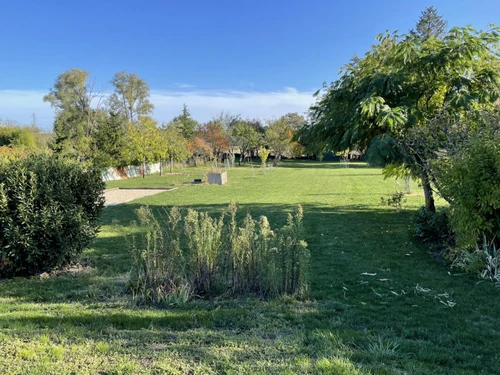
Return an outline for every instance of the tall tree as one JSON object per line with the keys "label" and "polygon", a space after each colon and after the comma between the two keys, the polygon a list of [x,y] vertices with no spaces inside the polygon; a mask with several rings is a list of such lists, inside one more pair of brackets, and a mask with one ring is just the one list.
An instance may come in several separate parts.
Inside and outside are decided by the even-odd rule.
{"label": "tall tree", "polygon": [[307,124],[307,121],[304,116],[300,115],[299,114],[295,112],[296,113],[288,113],[283,116],[289,127],[289,128],[295,132],[299,130],[305,125]]}
{"label": "tall tree", "polygon": [[241,165],[242,160],[249,151],[256,148],[259,145],[260,137],[259,133],[255,129],[250,121],[239,121],[230,129],[231,135],[231,139],[233,140],[234,144],[238,146],[240,153],[239,165]]}
{"label": "tall tree", "polygon": [[134,73],[128,73],[124,71],[122,72],[116,73],[111,82],[114,88],[114,92],[110,98],[110,105],[113,111],[122,113],[127,118],[130,123],[138,120],[140,116],[147,116],[151,114],[154,108],[153,104],[149,100],[150,94],[150,90],[147,82],[140,78]]}
{"label": "tall tree", "polygon": [[286,117],[283,116],[276,120],[268,120],[268,125],[265,132],[265,139],[269,147],[274,153],[275,158],[273,164],[275,167],[281,160],[282,156],[285,156],[289,154],[291,150],[291,144],[293,135],[293,131]]}
{"label": "tall tree", "polygon": [[463,114],[468,110],[490,106],[499,98],[500,78],[498,48],[500,44],[500,28],[494,27],[487,31],[477,31],[470,27],[452,29],[443,39],[433,38],[424,39],[414,35],[383,34],[378,37],[379,42],[359,62],[352,62],[344,67],[342,76],[330,85],[311,108],[312,125],[306,126],[298,136],[317,154],[323,151],[341,151],[357,146],[367,150],[370,160],[379,160],[381,164],[405,166],[421,177],[428,210],[435,211],[432,185],[432,176],[424,161],[411,148],[405,140],[412,129],[428,126],[429,122],[445,109],[448,113]]}
{"label": "tall tree", "polygon": [[70,69],[59,76],[50,92],[43,98],[44,102],[49,102],[56,111],[54,126],[54,133],[55,137],[53,147],[55,151],[72,153],[79,157],[88,156],[89,151],[90,139],[95,128],[99,110],[101,106],[103,95],[94,91],[94,84],[90,77],[90,73],[80,69]]}
{"label": "tall tree", "polygon": [[177,116],[173,119],[169,125],[175,127],[180,134],[187,140],[191,140],[194,136],[199,125],[199,124],[196,120],[192,118],[190,113],[185,103],[183,109],[181,115]]}
{"label": "tall tree", "polygon": [[168,127],[162,131],[162,144],[163,146],[162,157],[167,159],[169,161],[170,169],[170,173],[174,172],[173,171],[173,162],[182,162],[186,160],[190,157],[191,153],[188,148],[188,144],[186,139],[173,127]]}
{"label": "tall tree", "polygon": [[432,36],[432,37],[441,38],[445,36],[448,23],[438,14],[437,9],[432,6],[426,8],[422,13],[414,29],[409,32],[414,36],[419,37],[423,39],[427,39]]}
{"label": "tall tree", "polygon": [[127,133],[126,120],[120,113],[107,113],[103,111],[97,124],[96,129],[92,138],[92,156],[96,164],[105,167],[115,167],[119,166],[124,162],[123,158],[124,148],[127,140],[126,139]]}
{"label": "tall tree", "polygon": [[138,162],[142,164],[143,179],[145,178],[146,172],[146,163],[156,162],[161,158],[164,148],[161,131],[158,127],[158,122],[147,116],[140,116],[137,122],[129,123],[127,130],[127,139],[126,150],[128,153],[128,158],[130,162]]}
{"label": "tall tree", "polygon": [[200,126],[197,133],[197,137],[202,139],[211,147],[213,155],[220,161],[222,158],[222,154],[227,151],[229,147],[229,143],[226,134],[225,130],[221,122],[215,121],[210,122]]}

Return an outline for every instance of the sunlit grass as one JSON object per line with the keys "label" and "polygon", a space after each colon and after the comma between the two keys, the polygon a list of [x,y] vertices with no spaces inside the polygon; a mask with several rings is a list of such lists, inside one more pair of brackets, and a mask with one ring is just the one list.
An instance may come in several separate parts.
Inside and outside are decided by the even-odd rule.
{"label": "sunlit grass", "polygon": [[[401,211],[380,205],[380,199],[406,187],[391,180],[383,180],[380,170],[353,163],[346,169],[343,164],[292,162],[273,169],[243,167],[229,170],[229,184],[222,186],[192,185],[187,182],[204,174],[204,169],[188,169],[189,175],[157,176],[108,183],[109,187],[155,187],[176,185],[178,189],[105,209],[100,237],[80,258],[84,269],[48,278],[0,280],[0,374],[163,374],[274,374],[491,374],[498,373],[500,334],[499,289],[449,269],[447,265],[434,261],[423,249],[416,246],[410,235],[410,216],[424,201],[416,183]],[[130,261],[126,238],[132,231],[129,225],[139,205],[192,207],[217,215],[232,201],[239,202],[241,216],[251,209],[254,218],[264,213],[275,226],[283,225],[286,215],[299,202],[304,208],[304,223],[311,254],[311,301],[298,302],[286,297],[271,301],[260,301],[252,298],[199,300],[169,308],[158,308],[134,305],[126,287]]]}

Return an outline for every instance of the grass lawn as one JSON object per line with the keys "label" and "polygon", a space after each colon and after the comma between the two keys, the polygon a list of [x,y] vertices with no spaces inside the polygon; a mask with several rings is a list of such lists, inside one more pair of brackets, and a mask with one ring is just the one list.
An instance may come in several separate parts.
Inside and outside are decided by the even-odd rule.
{"label": "grass lawn", "polygon": [[[386,197],[398,187],[394,180],[383,180],[380,170],[355,163],[346,168],[341,164],[286,162],[278,168],[264,170],[241,167],[228,171],[229,183],[223,186],[191,185],[183,183],[204,174],[202,170],[190,170],[191,176],[153,176],[109,183],[109,187],[151,187],[176,185],[178,189],[105,209],[100,237],[83,253],[82,264],[90,266],[77,272],[67,272],[56,277],[0,281],[0,374],[282,374],[500,374],[500,289],[488,283],[479,283],[471,276],[459,274],[433,259],[410,238],[410,220],[412,213],[423,204],[423,197],[416,183],[403,211],[380,206],[380,197]],[[288,298],[265,302],[250,298],[205,301],[197,300],[181,306],[159,308],[134,305],[125,289],[130,260],[124,235],[128,234],[135,209],[144,204],[152,206],[175,205],[195,208],[217,214],[232,201],[239,202],[241,216],[249,209],[255,216],[266,214],[273,226],[283,225],[288,212],[299,202],[304,208],[304,223],[311,252],[311,299],[300,303]]]}

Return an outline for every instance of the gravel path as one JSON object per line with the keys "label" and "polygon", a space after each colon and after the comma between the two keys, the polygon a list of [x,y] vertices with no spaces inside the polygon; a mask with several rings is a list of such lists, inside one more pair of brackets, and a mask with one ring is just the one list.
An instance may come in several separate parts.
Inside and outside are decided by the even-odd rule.
{"label": "gravel path", "polygon": [[105,206],[110,206],[128,202],[144,197],[153,195],[173,189],[112,189],[104,192],[105,200],[106,201]]}

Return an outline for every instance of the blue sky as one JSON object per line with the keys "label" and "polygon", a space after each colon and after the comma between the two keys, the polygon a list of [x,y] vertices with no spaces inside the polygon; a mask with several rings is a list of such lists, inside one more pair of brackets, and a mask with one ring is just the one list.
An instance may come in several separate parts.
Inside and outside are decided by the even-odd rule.
{"label": "blue sky", "polygon": [[180,112],[183,102],[187,104],[195,118],[203,122],[222,110],[254,117],[273,117],[291,111],[304,112],[313,101],[311,94],[324,83],[336,79],[339,69],[356,53],[361,56],[374,42],[375,35],[386,30],[405,32],[412,28],[425,7],[434,5],[451,26],[464,26],[470,24],[477,28],[485,28],[490,23],[500,23],[500,0],[458,1],[368,1],[364,0],[340,2],[332,0],[248,0],[217,1],[213,0],[113,1],[23,1],[5,0],[0,3],[2,22],[0,29],[0,44],[2,51],[0,62],[0,118],[30,123],[32,112],[36,114],[40,127],[51,128],[53,114],[51,108],[40,100],[60,73],[72,67],[90,70],[98,88],[110,89],[109,81],[114,73],[125,70],[136,73],[150,84],[156,119],[166,122]]}

